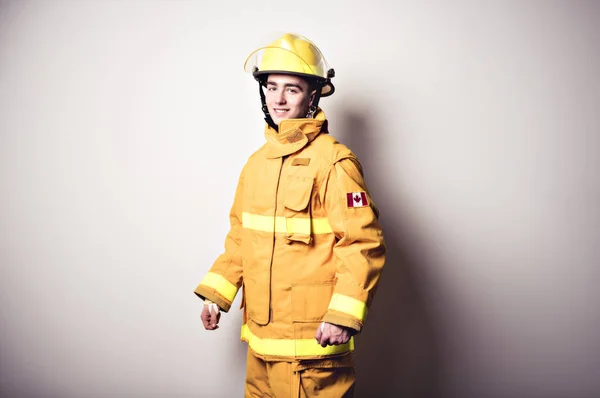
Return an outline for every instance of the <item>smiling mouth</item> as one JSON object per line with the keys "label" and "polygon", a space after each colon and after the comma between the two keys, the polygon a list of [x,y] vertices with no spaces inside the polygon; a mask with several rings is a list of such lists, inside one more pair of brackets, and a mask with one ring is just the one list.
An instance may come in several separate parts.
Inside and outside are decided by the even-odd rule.
{"label": "smiling mouth", "polygon": [[287,109],[274,109],[275,113],[278,114],[282,114],[287,112],[289,110]]}

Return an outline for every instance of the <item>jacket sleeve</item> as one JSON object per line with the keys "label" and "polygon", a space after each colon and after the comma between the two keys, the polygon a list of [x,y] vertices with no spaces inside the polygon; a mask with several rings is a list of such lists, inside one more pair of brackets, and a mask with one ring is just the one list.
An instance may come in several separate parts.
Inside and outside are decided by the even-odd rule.
{"label": "jacket sleeve", "polygon": [[[336,261],[336,283],[331,301],[323,321],[352,328],[360,332],[364,324],[366,316],[376,290],[385,260],[385,246],[382,231],[378,222],[378,211],[370,197],[364,180],[360,163],[355,157],[345,157],[334,164],[331,168],[325,185],[324,202],[331,228],[336,237],[336,243],[333,250]],[[349,202],[348,193],[351,199],[358,194],[358,202]],[[366,204],[362,198],[363,192],[366,198]]]}
{"label": "jacket sleeve", "polygon": [[241,211],[243,192],[243,171],[239,179],[236,191],[233,205],[230,212],[230,230],[226,236],[225,245],[225,250],[216,260],[195,290],[195,294],[203,299],[207,299],[217,304],[223,311],[227,312],[230,308],[233,301],[238,291],[242,284],[242,261],[240,245],[241,244],[242,222],[242,209]]}

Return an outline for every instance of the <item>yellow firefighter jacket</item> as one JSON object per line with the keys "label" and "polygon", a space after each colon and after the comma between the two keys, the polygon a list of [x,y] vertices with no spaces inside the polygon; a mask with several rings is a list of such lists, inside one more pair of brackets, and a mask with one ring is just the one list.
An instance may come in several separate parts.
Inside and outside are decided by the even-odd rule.
{"label": "yellow firefighter jacket", "polygon": [[239,289],[243,284],[244,323],[242,327],[242,340],[247,341],[252,350],[263,357],[284,360],[315,359],[344,354],[354,349],[354,339],[343,345],[321,347],[313,336],[322,321],[352,328],[359,332],[363,325],[384,264],[385,248],[382,232],[378,223],[378,212],[367,190],[359,161],[352,152],[329,135],[324,112],[319,109],[314,119],[290,119],[280,122],[279,133],[267,125],[265,129],[266,144],[251,156],[242,170],[230,215],[231,228],[226,238],[225,249],[194,291],[199,297],[213,301],[224,311],[228,311]]}

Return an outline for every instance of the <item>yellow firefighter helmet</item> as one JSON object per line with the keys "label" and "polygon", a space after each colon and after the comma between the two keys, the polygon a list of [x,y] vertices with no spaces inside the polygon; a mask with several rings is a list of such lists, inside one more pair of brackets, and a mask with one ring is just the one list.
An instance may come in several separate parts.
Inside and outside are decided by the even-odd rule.
{"label": "yellow firefighter helmet", "polygon": [[334,93],[334,87],[331,82],[334,72],[330,67],[318,47],[308,39],[300,35],[292,33],[286,33],[278,36],[275,40],[269,41],[267,45],[259,48],[249,55],[244,65],[244,70],[252,74],[259,82],[263,82],[267,75],[273,73],[298,75],[310,79],[321,87],[320,96],[326,97]]}

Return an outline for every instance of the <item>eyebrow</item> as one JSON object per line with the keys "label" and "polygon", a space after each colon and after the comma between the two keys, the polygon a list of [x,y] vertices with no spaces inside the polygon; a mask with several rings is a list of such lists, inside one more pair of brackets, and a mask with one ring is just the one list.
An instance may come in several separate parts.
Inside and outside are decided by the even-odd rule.
{"label": "eyebrow", "polygon": [[[285,82],[284,87],[293,87],[297,88],[301,91],[305,91],[304,90],[299,84],[293,83],[286,83]],[[273,82],[267,81],[266,85],[272,85],[277,86],[279,85],[275,82]]]}

